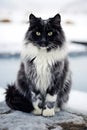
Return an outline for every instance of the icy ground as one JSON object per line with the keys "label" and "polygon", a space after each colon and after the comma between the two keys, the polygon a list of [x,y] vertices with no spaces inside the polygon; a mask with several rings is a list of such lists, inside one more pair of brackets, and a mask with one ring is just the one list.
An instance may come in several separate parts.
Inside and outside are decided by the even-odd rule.
{"label": "icy ground", "polygon": [[37,116],[30,114],[17,111],[13,111],[8,108],[4,102],[0,103],[0,130],[77,130],[75,129],[80,130],[86,130],[87,126],[86,121],[82,116],[71,113],[70,112],[62,111],[58,113],[53,117],[47,117]]}

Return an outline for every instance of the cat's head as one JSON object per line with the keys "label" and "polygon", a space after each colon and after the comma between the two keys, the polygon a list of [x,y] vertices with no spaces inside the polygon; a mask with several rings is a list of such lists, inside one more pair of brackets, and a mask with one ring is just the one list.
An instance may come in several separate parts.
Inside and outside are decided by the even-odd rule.
{"label": "cat's head", "polygon": [[26,44],[32,43],[35,47],[36,46],[41,49],[42,48],[46,48],[48,52],[49,51],[52,49],[55,49],[59,47],[61,48],[63,46],[65,39],[64,33],[61,26],[61,16],[58,14],[52,18],[46,19],[48,20],[43,20],[42,18],[38,18],[32,14],[30,14],[29,19],[30,24],[27,32],[25,38],[28,42]]}

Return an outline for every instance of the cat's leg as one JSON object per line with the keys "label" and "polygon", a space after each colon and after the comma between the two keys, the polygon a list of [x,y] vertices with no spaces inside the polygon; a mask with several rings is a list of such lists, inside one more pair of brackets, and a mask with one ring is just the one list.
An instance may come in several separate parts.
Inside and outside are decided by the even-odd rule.
{"label": "cat's leg", "polygon": [[47,94],[45,104],[43,110],[43,116],[54,116],[55,114],[55,107],[57,95],[55,94],[53,95]]}
{"label": "cat's leg", "polygon": [[69,94],[71,89],[72,81],[71,76],[71,72],[68,72],[64,81],[63,87],[61,87],[61,90],[58,95],[57,100],[57,106],[61,109],[63,109],[69,98]]}
{"label": "cat's leg", "polygon": [[36,115],[41,115],[42,113],[43,104],[43,100],[41,94],[39,94],[41,93],[37,94],[34,92],[33,91],[31,95],[32,95],[31,99],[32,97],[32,103],[34,108],[35,109],[31,112]]}
{"label": "cat's leg", "polygon": [[45,101],[43,111],[43,116],[54,116],[55,114],[55,109],[57,97],[57,93],[55,87],[53,87],[50,89],[48,88]]}

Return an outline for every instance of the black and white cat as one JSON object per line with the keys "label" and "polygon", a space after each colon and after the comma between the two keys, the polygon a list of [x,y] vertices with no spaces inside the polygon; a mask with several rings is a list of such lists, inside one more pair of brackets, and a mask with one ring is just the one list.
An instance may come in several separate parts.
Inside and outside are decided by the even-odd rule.
{"label": "black and white cat", "polygon": [[58,14],[52,18],[45,20],[35,17],[32,13],[29,17],[29,20],[30,24],[27,32],[25,36],[25,41],[21,54],[21,63],[19,71],[17,77],[17,79],[14,85],[9,85],[6,91],[6,101],[7,105],[13,109],[22,111],[27,112],[31,112],[37,115],[50,116],[51,116],[55,115],[56,107],[59,111],[62,108],[63,104],[67,102],[68,100],[69,94],[71,87],[71,73],[69,69],[69,65],[67,57],[67,46],[66,46],[64,33],[61,26],[61,16]]}

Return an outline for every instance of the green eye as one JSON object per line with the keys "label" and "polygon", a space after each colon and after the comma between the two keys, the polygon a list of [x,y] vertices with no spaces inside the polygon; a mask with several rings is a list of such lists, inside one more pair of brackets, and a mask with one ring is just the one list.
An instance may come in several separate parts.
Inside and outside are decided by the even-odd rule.
{"label": "green eye", "polygon": [[51,32],[48,32],[48,36],[52,36],[53,34],[52,30]]}
{"label": "green eye", "polygon": [[39,35],[40,37],[41,33],[37,31],[36,34],[38,37]]}

